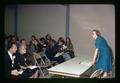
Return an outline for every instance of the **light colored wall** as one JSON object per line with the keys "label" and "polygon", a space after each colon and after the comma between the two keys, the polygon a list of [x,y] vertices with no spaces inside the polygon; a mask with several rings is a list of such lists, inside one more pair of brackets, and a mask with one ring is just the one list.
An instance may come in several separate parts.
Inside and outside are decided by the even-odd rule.
{"label": "light colored wall", "polygon": [[66,19],[65,17],[66,13],[65,15],[66,11],[65,13],[65,7],[61,5],[54,5],[50,4],[52,5],[18,5],[18,34],[22,39],[23,37],[29,40],[31,35],[33,34],[34,35],[38,37],[39,39],[41,36],[45,36],[47,34],[51,34],[53,38],[57,40],[58,38],[58,37],[62,36],[65,37],[65,25]]}
{"label": "light colored wall", "polygon": [[15,20],[14,15],[14,11],[15,13],[14,8],[12,5],[8,5],[10,6],[6,6],[5,9],[4,21],[5,25],[4,23],[5,29],[5,33],[7,36],[10,35],[14,35],[14,18]]}
{"label": "light colored wall", "polygon": [[90,5],[71,5],[70,8],[70,36],[72,40],[75,50],[75,52],[76,56],[80,56],[86,60],[92,60],[95,48],[95,42],[92,38],[91,33],[92,29],[97,29],[101,31],[103,37],[105,37],[105,38],[110,46],[111,46],[114,56],[115,56],[115,10],[113,5],[92,5],[88,4]]}

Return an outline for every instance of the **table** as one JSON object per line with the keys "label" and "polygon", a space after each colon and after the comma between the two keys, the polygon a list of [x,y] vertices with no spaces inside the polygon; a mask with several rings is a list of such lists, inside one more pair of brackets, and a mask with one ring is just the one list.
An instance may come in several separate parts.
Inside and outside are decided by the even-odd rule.
{"label": "table", "polygon": [[67,76],[71,77],[75,77],[79,78],[82,74],[90,68],[92,67],[90,66],[92,66],[90,61],[84,60],[83,61],[80,57],[76,57],[74,58],[73,58],[67,61],[57,65],[53,67],[48,69],[49,74],[58,75]]}

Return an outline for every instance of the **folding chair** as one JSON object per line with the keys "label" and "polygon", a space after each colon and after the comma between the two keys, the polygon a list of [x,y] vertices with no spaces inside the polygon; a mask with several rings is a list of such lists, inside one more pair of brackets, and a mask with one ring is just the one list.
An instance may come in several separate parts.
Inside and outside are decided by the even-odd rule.
{"label": "folding chair", "polygon": [[45,76],[41,68],[42,67],[44,66],[40,66],[40,65],[37,60],[37,59],[41,59],[42,63],[43,62],[39,53],[35,53],[34,51],[33,56],[33,57],[37,66],[38,66],[39,70],[43,77],[44,79],[45,77]]}
{"label": "folding chair", "polygon": [[40,53],[41,57],[44,57],[45,59],[44,61],[42,58],[42,60],[44,64],[47,68],[54,66],[54,64],[58,63],[55,61],[50,61],[44,52],[42,52]]}
{"label": "folding chair", "polygon": [[91,74],[90,78],[100,78],[101,74],[101,71],[103,70],[99,69],[95,71]]}
{"label": "folding chair", "polygon": [[[101,75],[104,73],[100,73],[103,71],[100,69],[96,70],[95,73],[94,71],[90,77],[91,78],[101,78]],[[109,72],[106,78],[112,78],[112,72],[113,71]]]}

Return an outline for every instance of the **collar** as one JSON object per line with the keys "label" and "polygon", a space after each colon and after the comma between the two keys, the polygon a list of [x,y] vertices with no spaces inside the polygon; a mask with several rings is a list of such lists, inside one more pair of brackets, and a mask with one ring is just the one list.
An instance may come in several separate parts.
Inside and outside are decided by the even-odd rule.
{"label": "collar", "polygon": [[14,57],[10,51],[8,51],[9,57],[10,55],[11,60],[14,60],[15,59],[15,55]]}

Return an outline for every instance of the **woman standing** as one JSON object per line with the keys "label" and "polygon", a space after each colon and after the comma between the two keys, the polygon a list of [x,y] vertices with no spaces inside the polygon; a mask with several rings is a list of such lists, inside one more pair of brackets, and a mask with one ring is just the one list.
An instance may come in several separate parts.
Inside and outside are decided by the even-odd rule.
{"label": "woman standing", "polygon": [[95,64],[96,65],[96,69],[101,69],[102,70],[101,74],[102,74],[101,78],[105,78],[109,75],[108,74],[112,69],[111,55],[109,47],[106,40],[103,38],[98,30],[93,30],[92,32],[92,36],[95,40],[95,44],[96,48],[95,50],[93,59],[92,64],[94,65]]}

